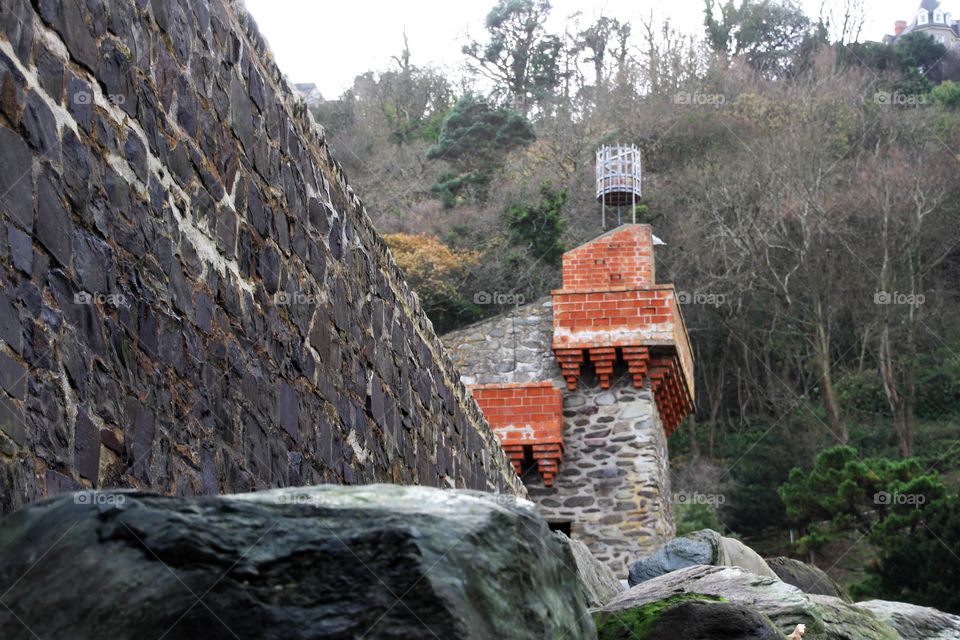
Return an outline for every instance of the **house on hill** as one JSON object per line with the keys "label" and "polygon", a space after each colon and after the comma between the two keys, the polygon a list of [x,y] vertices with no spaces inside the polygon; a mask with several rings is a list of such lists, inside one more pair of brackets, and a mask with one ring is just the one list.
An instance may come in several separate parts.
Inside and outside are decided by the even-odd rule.
{"label": "house on hill", "polygon": [[918,32],[927,34],[949,49],[960,48],[960,26],[949,11],[944,10],[938,0],[922,0],[910,20],[899,20],[895,22],[894,34],[883,37],[884,44],[895,44],[903,37],[910,33]]}

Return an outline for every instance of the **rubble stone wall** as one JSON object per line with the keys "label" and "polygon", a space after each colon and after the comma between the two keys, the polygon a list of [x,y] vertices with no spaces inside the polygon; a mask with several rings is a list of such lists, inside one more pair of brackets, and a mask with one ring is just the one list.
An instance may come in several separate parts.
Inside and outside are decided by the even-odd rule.
{"label": "rubble stone wall", "polygon": [[467,390],[325,143],[323,134],[274,63],[268,47],[239,1],[220,0],[0,0],[0,514],[43,496],[81,487],[141,487],[174,494],[207,494],[326,482],[355,484],[375,481],[525,492]]}
{"label": "rubble stone wall", "polygon": [[597,558],[606,563],[618,577],[625,578],[628,564],[656,550],[674,536],[675,529],[672,515],[667,440],[650,388],[635,389],[629,372],[617,368],[609,390],[601,389],[589,366],[585,366],[575,392],[565,391],[565,383],[551,348],[553,325],[553,303],[549,297],[525,306],[504,309],[502,315],[442,337],[466,384],[499,384],[550,381],[563,390],[563,426],[564,456],[552,487],[545,487],[537,473],[527,472],[523,478],[531,498],[541,507],[547,520],[557,525],[570,523],[572,537],[583,541]]}

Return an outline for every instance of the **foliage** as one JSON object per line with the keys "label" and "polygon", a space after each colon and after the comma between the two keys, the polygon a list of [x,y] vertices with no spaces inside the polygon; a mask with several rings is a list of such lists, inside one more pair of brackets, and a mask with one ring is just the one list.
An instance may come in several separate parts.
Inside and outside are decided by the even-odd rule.
{"label": "foliage", "polygon": [[955,337],[948,339],[938,348],[921,357],[921,370],[918,376],[918,387],[916,411],[918,417],[928,419],[953,418],[960,416],[960,354],[960,340]]}
{"label": "foliage", "polygon": [[413,289],[417,292],[424,310],[430,315],[440,330],[470,307],[470,302],[462,297],[462,280],[469,269],[477,263],[479,256],[476,252],[452,250],[433,236],[400,233],[384,235],[385,239],[396,261]]}
{"label": "foliage", "polygon": [[334,136],[348,130],[356,125],[356,118],[353,110],[354,98],[352,92],[348,91],[340,99],[324,101],[315,107],[312,112],[316,121],[324,127],[328,135]]}
{"label": "foliage", "polygon": [[[671,456],[709,459],[729,486],[695,485],[695,490],[726,496],[720,515],[730,531],[754,538],[772,536],[780,546],[789,523],[785,502],[812,510],[789,516],[802,530],[804,548],[833,563],[845,541],[872,529],[881,520],[871,498],[872,476],[893,473],[882,467],[840,457],[839,477],[855,495],[852,509],[824,484],[780,498],[793,466],[811,473],[817,452],[836,443],[856,445],[867,460],[922,455],[950,487],[960,476],[947,443],[959,443],[960,341],[950,336],[960,305],[956,284],[960,276],[960,170],[954,150],[960,148],[957,87],[944,79],[960,79],[960,59],[917,35],[897,44],[823,42],[821,20],[800,14],[797,3],[759,0],[713,0],[705,14],[705,38],[681,36],[668,24],[644,20],[628,25],[621,17],[573,18],[561,36],[527,17],[549,10],[545,1],[490,0],[494,8],[481,43],[467,43],[472,74],[461,84],[450,82],[447,105],[431,79],[417,74],[405,47],[389,70],[363,75],[340,101],[328,101],[330,141],[379,229],[441,237],[450,251],[468,250],[478,257],[453,276],[428,311],[440,332],[507,310],[507,306],[473,304],[472,295],[481,291],[522,294],[529,303],[558,285],[561,270],[545,259],[602,233],[594,191],[593,152],[601,143],[637,143],[643,151],[645,190],[638,215],[668,244],[657,248],[657,279],[697,295],[682,308],[696,359],[697,418],[671,438]],[[921,305],[878,299],[882,292],[927,300]],[[907,94],[910,104],[880,99],[891,92]],[[553,184],[549,199],[535,190]]]}
{"label": "foliage", "polygon": [[674,505],[673,514],[676,527],[676,536],[682,536],[692,532],[704,529],[711,529],[723,533],[725,528],[719,517],[717,511],[712,505],[702,502],[688,502]]}
{"label": "foliage", "polygon": [[881,379],[877,371],[873,370],[845,372],[837,381],[837,390],[838,396],[846,410],[864,414],[885,415],[890,411],[885,398]]}
{"label": "foliage", "polygon": [[944,58],[947,51],[945,47],[928,34],[920,32],[911,32],[902,37],[894,47],[878,43],[854,43],[840,47],[840,59],[846,64],[866,67],[879,72],[893,72],[898,76],[886,82],[887,89],[907,95],[924,95],[930,92],[933,85],[931,78],[937,76],[938,66]]}
{"label": "foliage", "polygon": [[739,5],[729,0],[717,7],[715,0],[705,0],[704,24],[708,43],[714,51],[732,56],[743,56],[749,64],[761,73],[777,75],[787,70],[797,57],[815,42],[825,40],[825,33],[822,25],[814,25],[798,5],[790,0],[741,0]]}
{"label": "foliage", "polygon": [[948,80],[933,88],[932,95],[934,102],[951,111],[960,111],[960,83]]}
{"label": "foliage", "polygon": [[944,496],[946,489],[935,473],[927,473],[919,460],[913,458],[897,461],[884,458],[860,459],[855,449],[848,446],[836,446],[823,451],[817,456],[813,469],[808,472],[798,468],[793,469],[780,491],[789,519],[801,529],[802,535],[798,543],[801,552],[813,553],[831,541],[838,532],[854,530],[867,537],[877,526],[901,528],[914,517],[923,504],[931,503]]}
{"label": "foliage", "polygon": [[499,0],[487,15],[485,24],[489,39],[486,45],[474,40],[463,47],[463,53],[478,65],[476,68],[498,83],[501,91],[510,97],[512,108],[524,114],[528,111],[530,100],[543,101],[560,82],[559,58],[562,46],[560,39],[556,35],[545,34],[542,26],[551,8],[548,0]]}
{"label": "foliage", "polygon": [[936,500],[919,508],[891,515],[876,527],[870,539],[879,548],[879,562],[868,579],[853,592],[857,595],[877,597],[928,606],[960,615],[960,560],[957,555],[960,544],[960,498],[952,496]]}
{"label": "foliage", "polygon": [[933,88],[933,90],[930,95],[936,103],[951,111],[960,111],[960,84],[952,80],[948,80]]}
{"label": "foliage", "polygon": [[943,44],[936,41],[931,35],[921,32],[911,32],[901,38],[894,48],[894,54],[900,69],[904,71],[913,71],[922,76],[926,76],[943,57],[946,53],[946,48]]}
{"label": "foliage", "polygon": [[426,153],[427,159],[444,160],[454,168],[453,172],[444,175],[437,181],[434,191],[443,196],[445,203],[451,202],[472,187],[473,194],[481,201],[485,198],[487,189],[494,174],[502,165],[506,154],[533,141],[535,137],[532,125],[521,114],[505,109],[496,108],[470,93],[460,98],[444,120],[436,143]]}
{"label": "foliage", "polygon": [[550,265],[559,266],[564,249],[562,238],[565,229],[565,222],[562,215],[564,206],[567,200],[566,190],[556,190],[549,184],[544,184],[540,190],[540,202],[533,204],[518,202],[510,205],[504,215],[508,239],[513,245],[526,247],[532,255]]}
{"label": "foliage", "polygon": [[733,478],[734,484],[724,508],[725,521],[731,529],[747,536],[759,535],[768,530],[785,527],[786,521],[783,503],[777,491],[778,487],[787,477],[797,455],[801,455],[807,445],[796,436],[801,436],[808,430],[796,428],[801,423],[790,421],[786,424],[763,420],[755,420],[742,427],[739,432],[726,435],[723,441],[723,456],[731,461],[729,475]]}

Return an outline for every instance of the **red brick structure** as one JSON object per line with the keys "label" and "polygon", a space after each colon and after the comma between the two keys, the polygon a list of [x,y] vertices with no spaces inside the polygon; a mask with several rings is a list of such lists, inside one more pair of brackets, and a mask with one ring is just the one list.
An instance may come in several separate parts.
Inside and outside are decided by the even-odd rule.
{"label": "red brick structure", "polygon": [[588,361],[593,366],[601,387],[608,388],[616,363],[621,360],[627,365],[635,387],[642,388],[649,378],[668,436],[693,408],[694,388],[692,352],[673,286],[655,284],[652,230],[648,225],[628,224],[619,227],[563,255],[563,288],[552,292],[554,332],[552,346],[570,391],[576,389],[582,368]]}
{"label": "red brick structure", "polygon": [[650,226],[630,224],[618,227],[586,244],[566,252],[562,257],[563,290],[579,290],[615,287],[647,287],[655,282],[652,230]]}
{"label": "red brick structure", "polygon": [[477,385],[471,387],[472,394],[511,460],[518,475],[522,475],[525,459],[533,459],[546,486],[551,486],[563,455],[562,392],[549,382],[529,383]]}
{"label": "red brick structure", "polygon": [[[444,342],[461,375],[502,444],[528,492],[551,527],[581,541],[618,576],[625,577],[632,561],[654,552],[675,535],[670,474],[668,438],[693,408],[694,387],[691,349],[674,286],[656,283],[652,232],[648,225],[624,224],[563,255],[563,287],[545,297],[444,336]],[[600,168],[618,180],[623,172],[605,165]],[[613,158],[623,150],[602,150]]]}

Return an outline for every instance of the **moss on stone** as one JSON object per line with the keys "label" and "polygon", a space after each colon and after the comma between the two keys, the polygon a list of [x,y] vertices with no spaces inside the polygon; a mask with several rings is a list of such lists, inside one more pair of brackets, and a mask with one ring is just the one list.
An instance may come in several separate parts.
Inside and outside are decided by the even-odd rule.
{"label": "moss on stone", "polygon": [[612,612],[598,612],[594,614],[598,635],[598,640],[617,640],[628,638],[635,640],[645,640],[658,617],[666,610],[680,603],[690,601],[719,602],[728,602],[724,598],[716,596],[696,593],[685,593],[676,595],[640,606]]}

